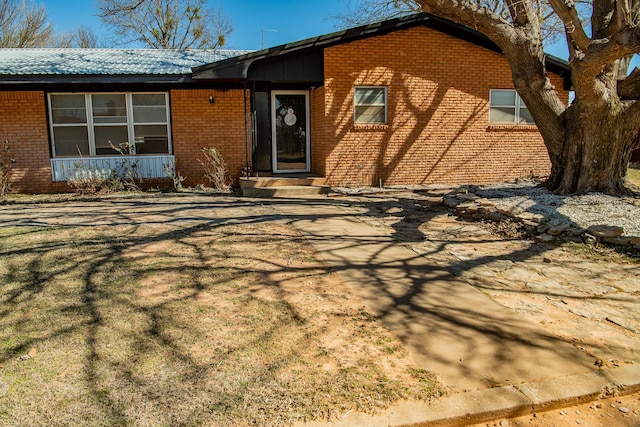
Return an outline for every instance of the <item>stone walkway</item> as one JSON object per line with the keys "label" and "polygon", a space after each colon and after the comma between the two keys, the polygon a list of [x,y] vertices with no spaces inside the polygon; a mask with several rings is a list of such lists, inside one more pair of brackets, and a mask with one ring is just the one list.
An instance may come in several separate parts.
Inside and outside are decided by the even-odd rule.
{"label": "stone walkway", "polygon": [[[595,358],[598,366],[617,366],[626,362],[640,362],[640,263],[634,263],[617,254],[604,255],[592,252],[584,245],[562,245],[535,243],[529,240],[507,239],[476,223],[460,220],[442,209],[430,205],[429,199],[415,195],[405,195],[394,199],[384,198],[375,203],[377,213],[372,213],[369,208],[361,218],[380,232],[392,233],[397,240],[408,246],[416,253],[428,258],[431,263],[449,271],[461,280],[486,293],[502,305],[509,307]],[[367,200],[369,206],[373,200]]]}
{"label": "stone walkway", "polygon": [[[594,360],[573,346],[559,339],[525,317],[497,303],[484,293],[449,272],[445,259],[415,252],[383,225],[376,227],[360,208],[327,202],[315,202],[313,206],[297,203],[280,202],[276,204],[277,209],[303,233],[329,265],[357,290],[371,310],[406,344],[421,367],[437,372],[445,384],[455,391],[471,390],[589,372],[595,369]],[[405,240],[410,230],[398,230]]]}

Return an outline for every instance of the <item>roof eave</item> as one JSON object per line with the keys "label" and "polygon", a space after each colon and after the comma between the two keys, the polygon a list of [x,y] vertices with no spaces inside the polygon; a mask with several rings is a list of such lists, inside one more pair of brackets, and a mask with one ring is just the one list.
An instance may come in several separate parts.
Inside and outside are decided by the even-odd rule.
{"label": "roof eave", "polygon": [[192,76],[188,74],[172,75],[130,75],[78,74],[74,75],[64,74],[59,74],[17,75],[0,75],[0,85],[14,85],[32,84],[45,85],[68,84],[108,84],[110,83],[123,84],[148,83],[153,84],[159,83],[164,84],[180,84],[193,82]]}
{"label": "roof eave", "polygon": [[[395,31],[421,25],[446,33],[499,53],[503,52],[499,47],[483,34],[470,28],[442,18],[426,13],[419,13],[384,21],[378,22],[311,38],[258,51],[193,68],[192,71],[194,80],[225,78],[246,79],[250,67],[255,62],[284,55],[288,55],[302,50],[321,49],[378,35],[383,35]],[[551,71],[565,77],[570,76],[570,70],[567,62],[559,58],[547,55],[547,63]]]}

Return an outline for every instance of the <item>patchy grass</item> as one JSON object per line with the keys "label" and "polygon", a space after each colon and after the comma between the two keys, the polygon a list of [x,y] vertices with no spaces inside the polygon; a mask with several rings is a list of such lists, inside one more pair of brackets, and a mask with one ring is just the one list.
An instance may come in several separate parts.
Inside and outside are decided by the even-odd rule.
{"label": "patchy grass", "polygon": [[161,224],[46,228],[24,227],[0,228],[0,425],[170,425],[284,425],[302,420],[333,420],[351,410],[375,412],[401,399],[429,400],[443,392],[431,373],[415,368],[406,351],[334,274],[327,272],[308,245],[290,227],[275,223],[225,224],[182,227]]}
{"label": "patchy grass", "polygon": [[626,177],[628,182],[638,187],[640,187],[640,163],[633,163],[635,164],[631,164],[627,171],[627,175]]}

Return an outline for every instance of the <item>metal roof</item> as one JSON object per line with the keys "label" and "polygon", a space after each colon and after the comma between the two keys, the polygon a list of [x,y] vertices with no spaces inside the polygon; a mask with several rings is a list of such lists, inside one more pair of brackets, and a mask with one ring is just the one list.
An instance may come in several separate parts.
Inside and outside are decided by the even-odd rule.
{"label": "metal roof", "polygon": [[199,50],[121,49],[71,49],[49,48],[36,48],[34,49],[0,49],[0,76],[11,76],[48,75],[52,76],[79,75],[185,75],[191,74],[193,67],[212,63],[248,53],[246,50]]}

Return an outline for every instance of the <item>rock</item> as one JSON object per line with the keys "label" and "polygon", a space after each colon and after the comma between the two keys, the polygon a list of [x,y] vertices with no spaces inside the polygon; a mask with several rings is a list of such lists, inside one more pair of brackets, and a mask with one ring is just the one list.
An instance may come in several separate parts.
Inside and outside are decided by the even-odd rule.
{"label": "rock", "polygon": [[630,410],[626,407],[622,407],[622,406],[618,408],[619,411],[623,413],[628,413],[629,411]]}
{"label": "rock", "polygon": [[618,237],[622,235],[624,231],[622,227],[615,226],[601,225],[593,225],[595,226],[590,226],[587,230],[588,233],[596,237],[601,238],[614,238]]}
{"label": "rock", "polygon": [[579,237],[585,234],[586,230],[582,228],[570,227],[568,231],[566,232],[572,236]]}
{"label": "rock", "polygon": [[471,201],[465,201],[457,205],[457,209],[459,210],[466,209],[479,209],[479,207],[475,202]]}
{"label": "rock", "polygon": [[450,208],[454,208],[458,206],[461,202],[458,198],[450,195],[448,195],[443,198],[443,204],[448,207]]}
{"label": "rock", "polygon": [[456,196],[459,200],[468,201],[472,201],[478,199],[478,198],[479,197],[472,193],[460,193],[456,194]]}
{"label": "rock", "polygon": [[548,218],[543,215],[529,212],[524,212],[518,215],[517,214],[517,218],[521,220],[528,220],[540,224],[546,221],[547,219]]}
{"label": "rock", "polygon": [[537,226],[537,232],[540,234],[546,233],[550,228],[548,224],[541,224]]}
{"label": "rock", "polygon": [[629,238],[624,237],[620,237],[606,238],[606,237],[601,239],[602,242],[607,244],[619,246],[625,246],[629,244],[630,240]]}
{"label": "rock", "polygon": [[504,218],[504,216],[497,212],[488,212],[484,215],[486,219],[495,222],[499,222],[503,220]]}
{"label": "rock", "polygon": [[509,215],[513,217],[516,217],[524,212],[524,211],[521,207],[515,206],[514,206],[509,209]]}
{"label": "rock", "polygon": [[597,243],[599,239],[596,237],[588,233],[585,233],[583,236],[585,243],[590,244],[595,244]]}
{"label": "rock", "polygon": [[543,233],[537,237],[538,240],[545,243],[553,242],[555,240],[555,236],[545,233]]}
{"label": "rock", "polygon": [[630,244],[639,249],[640,249],[640,237],[635,236],[631,236],[633,237],[630,237],[629,242]]}
{"label": "rock", "polygon": [[557,236],[561,234],[570,227],[570,223],[560,223],[562,224],[555,225],[549,228],[550,229],[546,232],[549,234],[553,236]]}
{"label": "rock", "polygon": [[384,212],[387,214],[392,214],[390,215],[399,214],[403,212],[403,211],[404,210],[398,207],[391,207]]}

